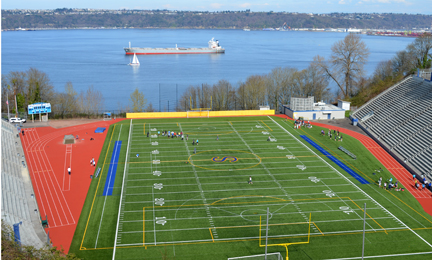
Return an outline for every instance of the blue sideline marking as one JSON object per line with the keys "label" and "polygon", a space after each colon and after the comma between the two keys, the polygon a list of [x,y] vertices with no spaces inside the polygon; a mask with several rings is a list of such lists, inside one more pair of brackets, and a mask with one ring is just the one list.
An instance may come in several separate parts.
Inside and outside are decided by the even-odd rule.
{"label": "blue sideline marking", "polygon": [[304,135],[300,135],[301,139],[302,138],[310,144],[315,148],[320,151],[323,155],[327,156],[329,159],[335,163],[352,176],[356,179],[362,184],[369,184],[369,182],[359,175],[354,171],[328,152],[313,141],[306,136]]}
{"label": "blue sideline marking", "polygon": [[108,196],[112,195],[114,184],[115,177],[119,158],[122,141],[116,141],[115,144],[110,164],[108,172],[108,175],[106,180],[104,189],[103,194],[103,196]]}

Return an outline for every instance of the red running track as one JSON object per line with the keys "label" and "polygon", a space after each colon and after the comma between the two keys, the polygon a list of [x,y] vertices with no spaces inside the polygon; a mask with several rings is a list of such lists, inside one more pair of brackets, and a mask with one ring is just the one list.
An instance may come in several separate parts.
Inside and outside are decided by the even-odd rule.
{"label": "red running track", "polygon": [[[418,190],[414,187],[414,183],[412,179],[412,174],[407,170],[389,154],[378,144],[371,138],[362,134],[344,128],[323,124],[321,123],[311,122],[311,124],[321,127],[331,129],[337,129],[341,132],[345,134],[349,135],[357,139],[375,156],[396,179],[418,200],[424,209],[428,214],[432,215],[432,192],[426,189],[422,191]],[[287,118],[284,114],[277,117]],[[288,119],[293,120],[289,116]]]}
{"label": "red running track", "polygon": [[[53,245],[64,249],[66,254],[69,249],[86,196],[91,182],[90,175],[94,173],[96,167],[90,166],[90,160],[94,157],[97,163],[109,126],[120,120],[110,120],[58,129],[50,127],[24,129],[25,135],[21,137],[31,179],[42,220],[47,215],[49,226],[46,230],[50,235]],[[63,141],[64,135],[80,136],[75,144],[65,145]],[[95,134],[94,130],[98,127],[107,127],[106,131],[101,134]],[[69,166],[71,167],[71,175],[66,171]],[[91,136],[95,139],[90,141]]]}

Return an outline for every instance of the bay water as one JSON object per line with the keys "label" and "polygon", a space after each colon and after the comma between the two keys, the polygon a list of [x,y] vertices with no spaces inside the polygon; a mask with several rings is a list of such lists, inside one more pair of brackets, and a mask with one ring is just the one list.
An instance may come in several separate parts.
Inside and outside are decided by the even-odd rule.
{"label": "bay water", "polygon": [[[157,110],[167,110],[167,102],[171,102],[168,110],[174,111],[174,104],[188,86],[197,86],[204,83],[213,84],[222,79],[227,80],[236,87],[240,81],[245,81],[248,76],[268,74],[275,67],[291,67],[302,69],[307,67],[316,54],[329,58],[331,54],[331,45],[345,37],[346,33],[323,32],[216,30],[158,29],[81,29],[79,30],[9,31],[1,33],[1,73],[6,74],[12,71],[24,71],[32,67],[47,73],[52,83],[57,91],[64,91],[65,84],[70,81],[78,92],[86,90],[90,84],[102,92],[105,100],[105,110],[116,110],[128,103],[132,92],[137,88],[144,93],[148,103],[152,103]],[[132,56],[126,56],[123,47],[127,47],[130,40],[132,47],[150,47],[154,48],[181,47],[207,47],[207,42],[214,37],[227,50],[225,54],[152,55],[138,55],[141,65],[137,67],[128,66]],[[363,35],[362,37],[371,52],[366,68],[368,76],[372,73],[378,63],[392,58],[396,52],[405,49],[407,45],[414,41],[415,38],[371,36]]]}

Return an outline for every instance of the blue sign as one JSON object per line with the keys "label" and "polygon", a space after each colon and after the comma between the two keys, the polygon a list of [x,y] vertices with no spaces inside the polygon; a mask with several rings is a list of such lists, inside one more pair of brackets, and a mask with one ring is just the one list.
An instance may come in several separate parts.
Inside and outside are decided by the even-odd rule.
{"label": "blue sign", "polygon": [[22,222],[14,224],[13,223],[14,236],[15,243],[16,241],[19,245],[21,243],[20,238],[20,231],[19,226]]}
{"label": "blue sign", "polygon": [[34,103],[36,104],[32,104],[28,105],[28,114],[38,114],[47,113],[51,113],[51,104],[49,103]]}

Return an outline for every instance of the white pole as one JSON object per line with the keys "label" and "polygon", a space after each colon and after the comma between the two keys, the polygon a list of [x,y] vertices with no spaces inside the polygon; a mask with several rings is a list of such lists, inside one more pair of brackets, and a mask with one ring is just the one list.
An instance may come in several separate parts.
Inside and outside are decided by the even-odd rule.
{"label": "white pole", "polygon": [[365,232],[366,216],[366,203],[364,203],[364,215],[363,236],[362,251],[362,260],[364,259],[364,253],[365,237]]}
{"label": "white pole", "polygon": [[265,260],[267,260],[267,252],[268,236],[268,230],[269,214],[269,207],[267,207],[267,211],[266,226],[266,237],[265,252]]}
{"label": "white pole", "polygon": [[17,99],[15,94],[15,101],[16,113],[16,117],[18,117],[18,113],[17,104]]}
{"label": "white pole", "polygon": [[9,85],[7,88],[7,103],[8,117],[8,122],[10,118],[9,106],[8,97]]}

